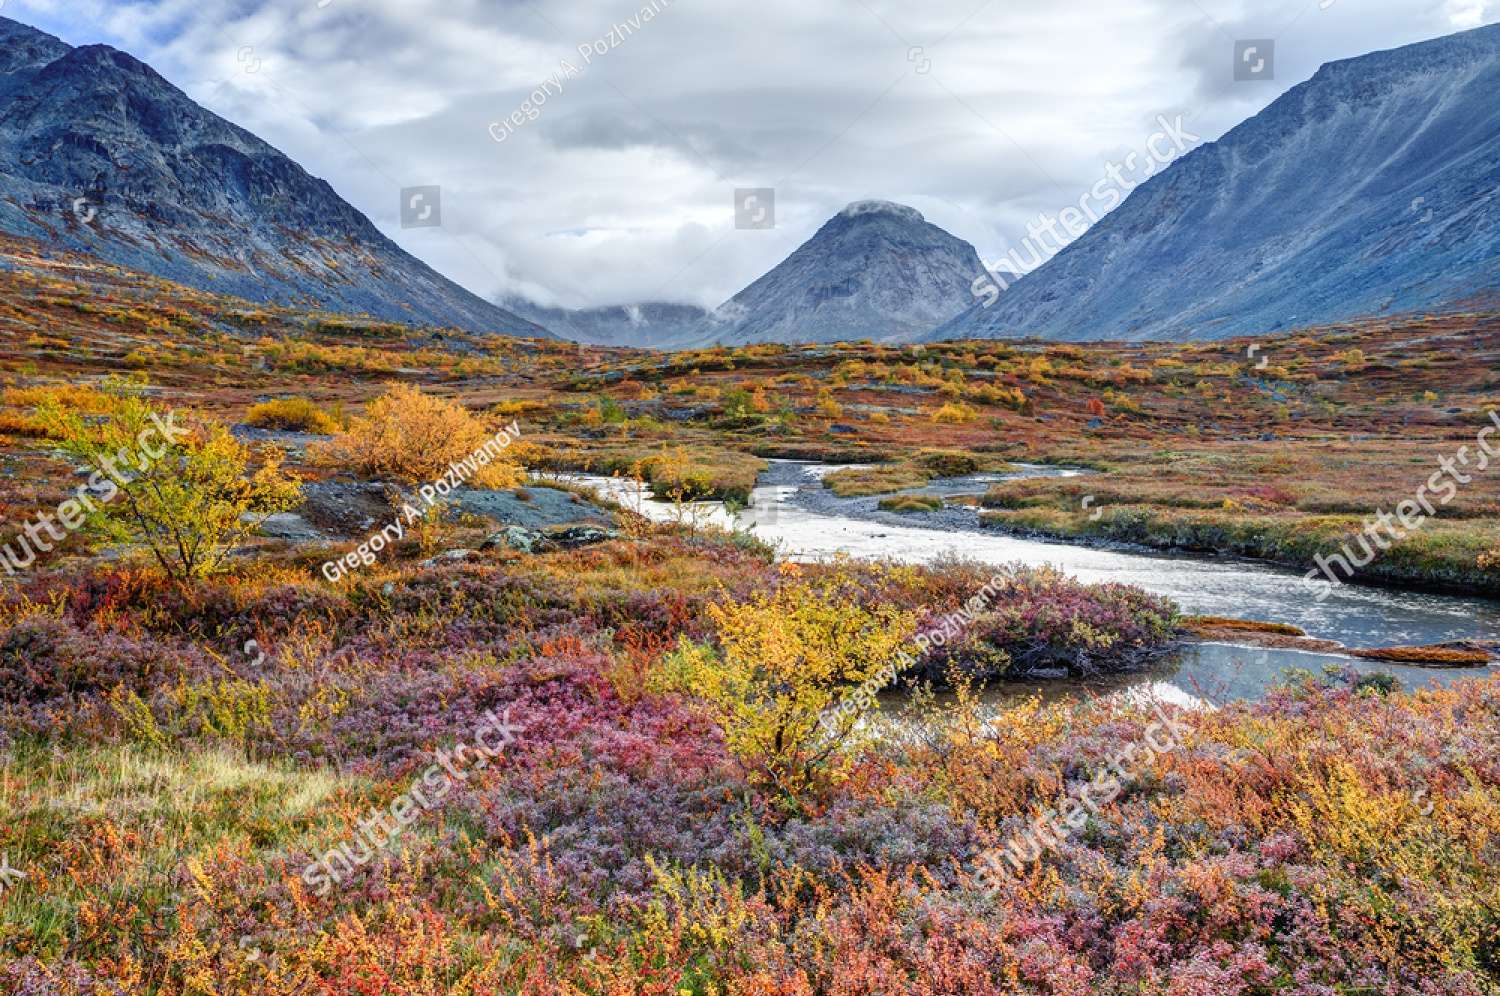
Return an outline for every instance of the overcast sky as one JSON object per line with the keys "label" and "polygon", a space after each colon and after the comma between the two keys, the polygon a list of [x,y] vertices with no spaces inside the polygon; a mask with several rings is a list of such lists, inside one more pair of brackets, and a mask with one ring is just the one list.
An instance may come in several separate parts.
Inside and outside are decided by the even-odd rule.
{"label": "overcast sky", "polygon": [[[1211,141],[1329,62],[1490,23],[1500,15],[1500,0],[1064,0],[646,0],[654,16],[609,35],[643,8],[639,0],[0,0],[0,11],[78,44],[107,42],[142,58],[208,108],[260,135],[329,183],[406,249],[484,297],[511,292],[570,307],[655,300],[717,305],[784,258],[847,202],[874,197],[910,204],[993,260],[1020,242],[1038,211],[1059,212],[1104,178],[1105,163],[1144,149],[1160,114]],[[441,185],[443,227],[401,229],[400,188],[432,184]],[[776,228],[736,230],[734,190],[775,187]],[[1235,42],[1275,39],[1274,80],[1234,81]],[[554,75],[538,116],[507,133],[502,123]],[[598,42],[586,63],[578,48]]]}

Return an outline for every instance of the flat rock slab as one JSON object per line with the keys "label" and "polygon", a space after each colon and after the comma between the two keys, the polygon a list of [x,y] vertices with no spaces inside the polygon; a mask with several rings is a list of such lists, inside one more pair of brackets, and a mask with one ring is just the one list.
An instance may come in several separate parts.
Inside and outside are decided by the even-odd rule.
{"label": "flat rock slab", "polygon": [[456,510],[486,517],[506,525],[516,525],[535,530],[549,527],[585,523],[607,526],[615,525],[613,515],[572,492],[560,489],[528,486],[524,488],[499,491],[460,489],[449,496]]}
{"label": "flat rock slab", "polygon": [[239,440],[254,443],[273,443],[285,446],[305,447],[313,443],[329,441],[334,437],[330,435],[288,430],[265,429],[241,423],[231,426],[231,434]]}
{"label": "flat rock slab", "polygon": [[[486,518],[504,526],[517,526],[532,530],[578,525],[614,527],[614,514],[564,489],[540,486],[501,490],[457,489],[447,496],[450,517],[465,513]],[[419,509],[424,507],[415,487],[376,482],[314,482],[303,486],[304,503],[296,516],[314,529],[331,536],[353,538],[383,527],[398,517],[404,501]]]}
{"label": "flat rock slab", "polygon": [[294,543],[316,543],[325,541],[328,537],[301,515],[289,512],[271,515],[261,523],[259,531],[261,535],[269,538],[283,540]]}
{"label": "flat rock slab", "polygon": [[341,537],[356,537],[387,526],[398,513],[400,502],[392,503],[392,496],[406,491],[393,485],[374,483],[313,482],[303,485],[304,503],[297,512],[315,527],[331,535]]}
{"label": "flat rock slab", "polygon": [[254,446],[270,444],[284,449],[292,460],[302,460],[306,458],[309,446],[331,440],[332,436],[298,431],[266,429],[240,424],[231,427],[231,433],[236,439]]}

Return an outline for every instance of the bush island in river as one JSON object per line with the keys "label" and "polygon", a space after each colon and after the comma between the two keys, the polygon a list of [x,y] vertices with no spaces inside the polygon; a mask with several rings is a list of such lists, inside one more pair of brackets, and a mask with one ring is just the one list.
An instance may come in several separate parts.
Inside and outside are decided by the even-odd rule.
{"label": "bush island in river", "polygon": [[[164,589],[148,572],[124,567],[37,575],[0,603],[0,721],[5,757],[0,849],[28,877],[0,898],[4,991],[43,993],[958,993],[1495,992],[1500,778],[1494,747],[1500,688],[1494,680],[1406,697],[1336,675],[1301,679],[1262,705],[1183,715],[1183,745],[1153,761],[1070,841],[990,896],[975,864],[1152,723],[1150,709],[1117,702],[1022,706],[989,717],[966,695],[926,710],[916,736],[852,738],[809,767],[805,715],[931,620],[960,606],[993,569],[842,564],[786,569],[730,542],[662,532],[567,553],[373,572],[338,590],[253,565],[191,588]],[[1127,589],[1086,587],[1051,573],[1014,570],[986,613],[934,669],[997,661],[1131,667],[1172,635],[1171,607]],[[506,714],[518,730],[502,758],[460,783],[398,839],[322,896],[298,881],[306,864],[346,840],[356,821],[406,790],[434,753],[465,737],[487,713]],[[236,652],[253,637],[264,657]]]}

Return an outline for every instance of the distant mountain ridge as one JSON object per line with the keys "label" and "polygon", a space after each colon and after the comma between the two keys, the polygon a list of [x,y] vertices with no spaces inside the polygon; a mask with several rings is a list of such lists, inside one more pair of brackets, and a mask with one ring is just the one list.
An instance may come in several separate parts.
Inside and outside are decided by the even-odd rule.
{"label": "distant mountain ridge", "polygon": [[980,301],[927,336],[928,340],[1036,335],[1054,339],[1175,339],[1228,337],[1377,314],[1438,309],[1500,288],[1500,24],[1331,64],[1216,141],[1197,148],[1133,191],[1124,203],[1047,263],[1014,283],[987,309]]}
{"label": "distant mountain ridge", "polygon": [[693,345],[761,343],[825,342],[844,340],[908,341],[959,313],[972,299],[970,285],[983,268],[975,247],[932,224],[912,207],[885,201],[859,201],[840,211],[789,257],[707,316],[689,338]]}
{"label": "distant mountain ridge", "polygon": [[136,58],[105,45],[73,46],[10,19],[0,18],[0,229],[89,252],[111,262],[204,289],[268,303],[312,303],[332,311],[365,312],[380,318],[526,336],[546,335],[545,330],[470,293],[402,250],[331,188],[259,138],[208,111]]}
{"label": "distant mountain ridge", "polygon": [[561,338],[592,345],[669,349],[683,342],[709,314],[706,309],[692,305],[658,302],[576,309],[542,306],[521,298],[513,297],[501,300],[500,304],[520,316],[543,326]]}

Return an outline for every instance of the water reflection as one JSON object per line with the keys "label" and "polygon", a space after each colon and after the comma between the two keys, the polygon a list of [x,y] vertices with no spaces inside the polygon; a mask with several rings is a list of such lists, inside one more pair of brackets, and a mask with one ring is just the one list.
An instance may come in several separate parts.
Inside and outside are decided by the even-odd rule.
{"label": "water reflection", "polygon": [[1391,674],[1407,689],[1443,686],[1481,673],[1473,669],[1430,669],[1366,661],[1341,655],[1215,643],[1196,643],[1185,646],[1160,666],[1139,674],[1095,678],[999,683],[986,687],[983,698],[994,703],[1009,702],[1035,695],[1046,701],[1099,696],[1121,696],[1132,699],[1199,708],[1213,708],[1237,699],[1259,699],[1269,687],[1284,680],[1287,669],[1300,669],[1319,674],[1326,665],[1337,665],[1365,674]]}

